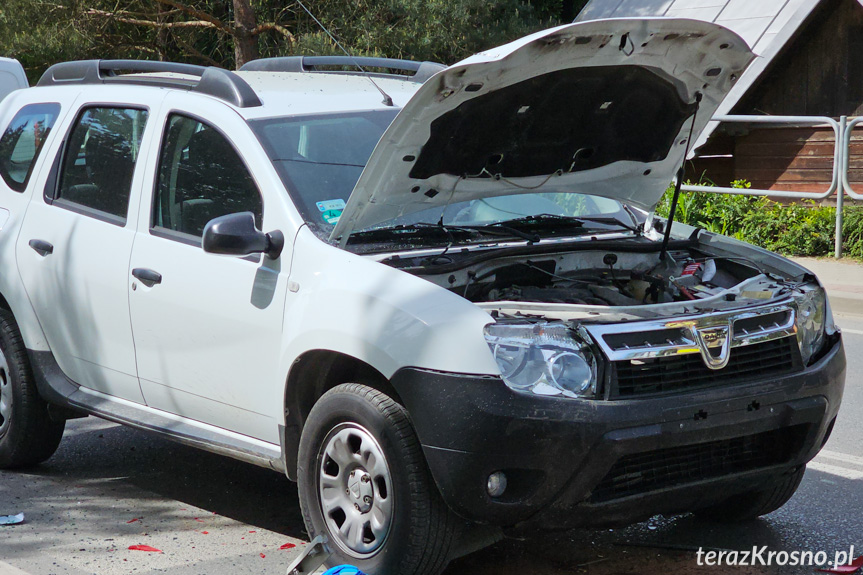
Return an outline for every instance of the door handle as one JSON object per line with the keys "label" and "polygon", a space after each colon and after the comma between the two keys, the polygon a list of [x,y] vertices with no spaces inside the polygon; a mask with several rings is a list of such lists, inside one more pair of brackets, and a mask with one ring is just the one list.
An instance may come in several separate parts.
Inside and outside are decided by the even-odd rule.
{"label": "door handle", "polygon": [[46,241],[37,239],[33,239],[29,241],[29,246],[33,249],[39,254],[44,257],[53,253],[53,245]]}
{"label": "door handle", "polygon": [[145,268],[134,268],[132,271],[132,275],[148,287],[152,287],[157,284],[160,284],[162,280],[162,275],[153,270]]}

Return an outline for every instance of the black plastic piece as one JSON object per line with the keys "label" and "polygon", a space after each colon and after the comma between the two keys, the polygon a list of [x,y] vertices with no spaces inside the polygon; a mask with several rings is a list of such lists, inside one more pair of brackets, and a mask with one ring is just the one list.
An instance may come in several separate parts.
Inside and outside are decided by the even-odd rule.
{"label": "black plastic piece", "polygon": [[[51,66],[42,76],[36,86],[50,86],[80,84],[98,84],[115,83],[138,84],[165,87],[179,87],[190,88],[194,91],[216,97],[242,108],[262,106],[261,102],[252,88],[243,79],[232,72],[220,68],[178,63],[141,60],[82,60],[59,63]],[[198,77],[198,81],[182,78],[143,76],[133,76],[128,73],[162,73],[181,74]],[[129,72],[124,75],[117,72]]]}
{"label": "black plastic piece", "polygon": [[53,245],[46,241],[37,239],[33,239],[29,241],[28,245],[33,249],[40,255],[44,257],[53,253]]}
{"label": "black plastic piece", "polygon": [[[441,70],[447,68],[442,64],[431,62],[420,62],[408,60],[371,57],[328,56],[293,56],[287,57],[266,58],[250,61],[240,68],[241,71],[292,72],[297,73],[326,71],[320,69],[326,67],[347,67],[380,68],[403,72],[413,72],[413,76],[406,78],[418,83],[423,83]],[[340,72],[343,73],[363,73],[362,72]]]}
{"label": "black plastic piece", "polygon": [[153,270],[145,268],[134,268],[132,271],[132,275],[148,287],[151,287],[162,282],[162,275],[159,273]]}
{"label": "black plastic piece", "polygon": [[209,66],[204,72],[200,81],[193,90],[210,95],[231,103],[241,108],[256,107],[263,105],[257,95],[248,83],[234,73],[224,69]]}
{"label": "black plastic piece", "polygon": [[224,255],[243,256],[259,253],[264,253],[271,259],[277,259],[281,253],[285,242],[283,233],[277,230],[268,234],[260,231],[256,227],[254,214],[250,212],[242,212],[222,216],[214,219],[207,223],[203,231],[202,246],[205,252]]}

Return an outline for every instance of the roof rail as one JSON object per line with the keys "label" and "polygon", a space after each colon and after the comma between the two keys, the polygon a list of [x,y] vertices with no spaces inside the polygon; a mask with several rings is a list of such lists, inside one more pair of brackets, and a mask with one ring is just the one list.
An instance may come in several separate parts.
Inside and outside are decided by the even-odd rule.
{"label": "roof rail", "polygon": [[330,56],[291,56],[259,59],[248,62],[239,69],[243,71],[300,72],[317,72],[324,67],[347,67],[380,68],[403,72],[413,72],[414,74],[406,79],[423,84],[436,73],[446,68],[443,64],[432,62],[420,62],[408,60],[371,57]]}
{"label": "roof rail", "polygon": [[[168,87],[180,87],[216,97],[241,108],[261,106],[261,102],[252,88],[239,76],[225,69],[179,63],[139,60],[83,60],[59,63],[49,67],[39,80],[37,86],[56,86],[61,85],[121,83]],[[198,77],[197,81],[183,78],[133,75],[141,73],[168,73],[188,75]]]}

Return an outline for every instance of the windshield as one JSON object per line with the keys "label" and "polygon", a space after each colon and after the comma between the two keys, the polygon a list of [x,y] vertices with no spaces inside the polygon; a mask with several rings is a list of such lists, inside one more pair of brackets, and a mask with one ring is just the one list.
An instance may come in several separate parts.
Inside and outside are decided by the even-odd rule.
{"label": "windshield", "polygon": [[507,195],[493,196],[465,202],[455,202],[443,208],[437,207],[415,213],[378,224],[373,228],[380,228],[421,223],[439,223],[443,217],[443,224],[466,226],[479,226],[509,221],[532,216],[586,217],[593,216],[606,216],[610,218],[620,218],[621,222],[632,224],[632,220],[619,202],[602,197],[571,193],[520,193],[516,195]]}
{"label": "windshield", "polygon": [[[323,240],[329,236],[377,143],[395,117],[397,110],[387,110],[323,115],[270,118],[250,121],[250,125],[262,143],[289,193],[309,226]],[[618,201],[583,194],[535,192],[503,195],[462,202],[455,201],[443,208],[437,207],[377,224],[375,229],[422,224],[437,224],[443,218],[444,224],[464,226],[481,226],[533,216],[587,217],[602,216],[632,225],[632,220]],[[585,226],[603,230],[604,224],[595,222]]]}
{"label": "windshield", "polygon": [[285,186],[304,219],[318,236],[325,237],[331,232],[377,143],[395,117],[397,110],[385,110],[353,113],[271,118],[249,121],[250,125],[267,152]]}

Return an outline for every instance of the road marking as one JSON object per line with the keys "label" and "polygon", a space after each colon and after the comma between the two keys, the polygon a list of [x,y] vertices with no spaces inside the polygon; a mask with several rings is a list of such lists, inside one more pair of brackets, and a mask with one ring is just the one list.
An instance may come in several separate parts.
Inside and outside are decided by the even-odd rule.
{"label": "road marking", "polygon": [[822,450],[818,456],[853,464],[854,465],[863,466],[863,457],[856,456],[828,450]]}
{"label": "road marking", "polygon": [[0,561],[0,575],[29,575],[29,574],[7,563]]}
{"label": "road marking", "polygon": [[858,480],[863,479],[863,471],[859,471],[824,463],[817,461],[812,461],[808,464],[808,468],[825,473],[851,480]]}
{"label": "road marking", "polygon": [[848,333],[856,335],[863,335],[863,330],[858,330],[847,328],[840,328],[843,333]]}

